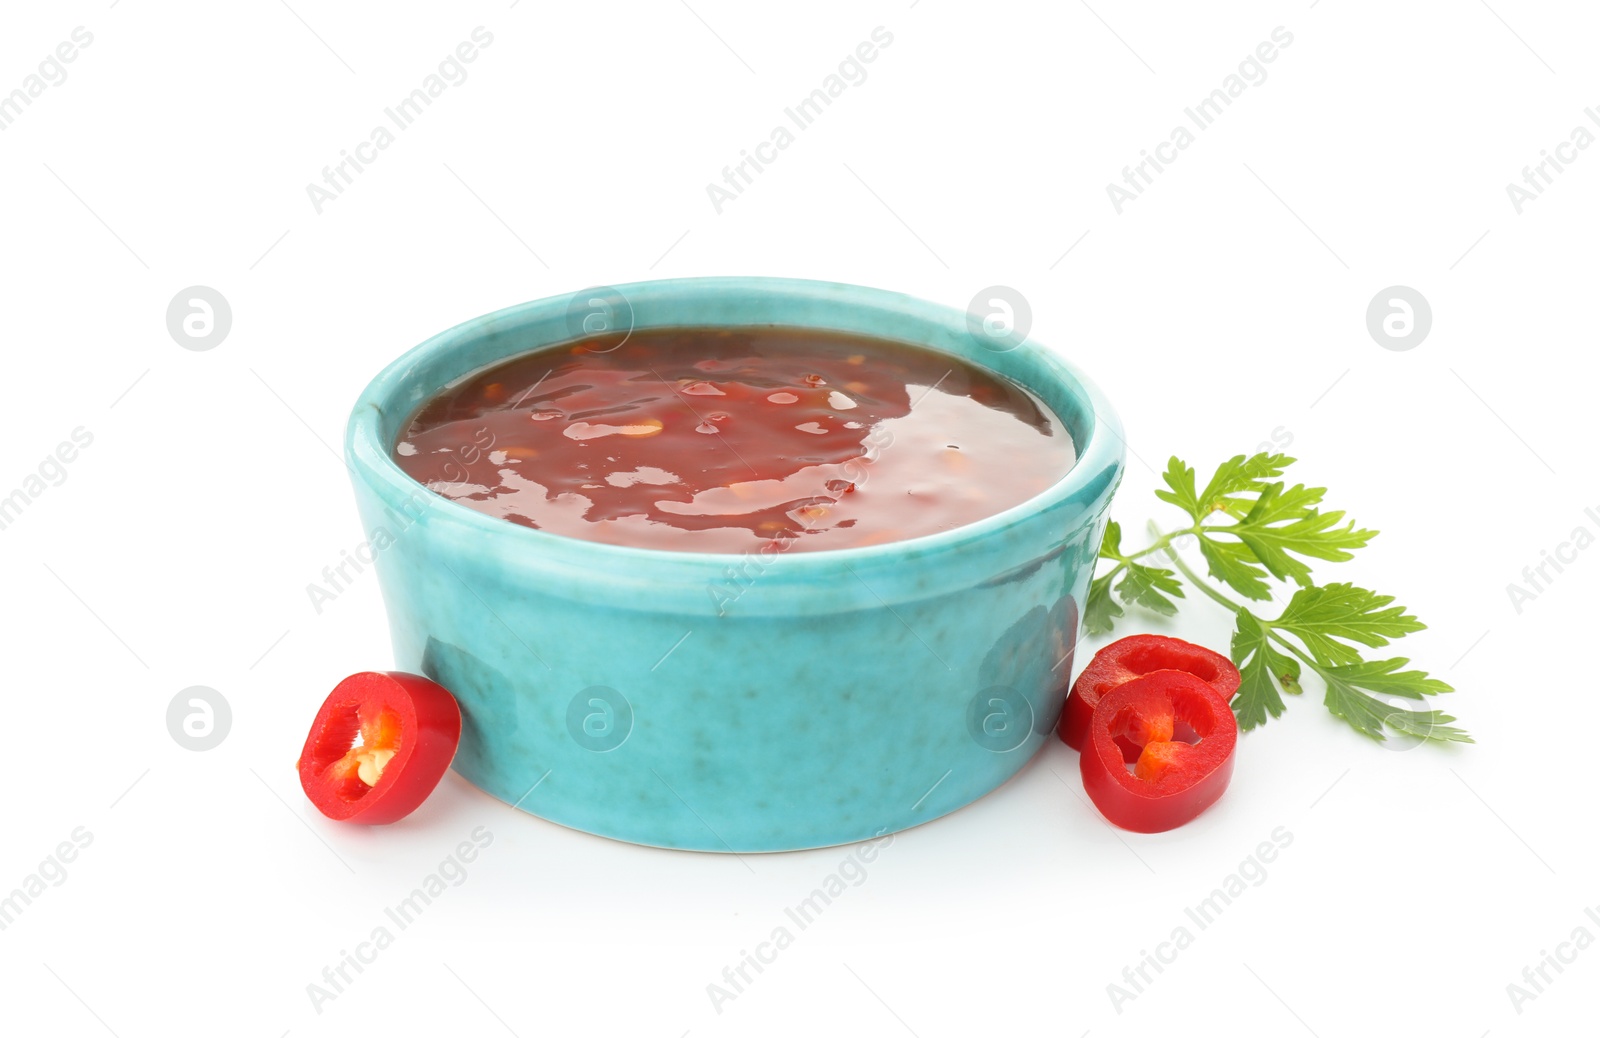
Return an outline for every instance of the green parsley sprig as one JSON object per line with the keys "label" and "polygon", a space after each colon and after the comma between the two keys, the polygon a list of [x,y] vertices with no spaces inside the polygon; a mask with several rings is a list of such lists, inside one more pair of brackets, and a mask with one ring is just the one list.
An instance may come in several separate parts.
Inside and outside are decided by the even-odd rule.
{"label": "green parsley sprig", "polygon": [[[1199,491],[1194,468],[1173,456],[1156,496],[1186,513],[1192,524],[1165,532],[1151,522],[1152,543],[1137,551],[1124,551],[1120,524],[1109,522],[1098,557],[1112,564],[1092,581],[1085,609],[1085,627],[1090,634],[1108,634],[1130,604],[1167,616],[1176,615],[1186,582],[1236,615],[1230,653],[1243,679],[1232,705],[1242,730],[1253,729],[1284,713],[1284,694],[1300,695],[1303,669],[1322,680],[1325,706],[1361,734],[1382,742],[1390,732],[1436,742],[1473,742],[1451,716],[1437,710],[1406,708],[1377,697],[1382,695],[1417,701],[1454,690],[1447,683],[1409,667],[1407,658],[1368,659],[1364,653],[1426,627],[1390,597],[1346,583],[1314,584],[1308,560],[1346,562],[1378,532],[1356,527],[1342,511],[1321,509],[1325,488],[1289,485],[1277,478],[1296,460],[1283,454],[1259,453],[1225,460]],[[1264,616],[1249,605],[1272,600],[1269,578],[1298,585],[1293,595],[1274,619]],[[1178,555],[1173,542],[1190,535],[1196,539],[1210,579],[1202,578]],[[1238,602],[1219,589],[1219,584],[1247,600]]]}

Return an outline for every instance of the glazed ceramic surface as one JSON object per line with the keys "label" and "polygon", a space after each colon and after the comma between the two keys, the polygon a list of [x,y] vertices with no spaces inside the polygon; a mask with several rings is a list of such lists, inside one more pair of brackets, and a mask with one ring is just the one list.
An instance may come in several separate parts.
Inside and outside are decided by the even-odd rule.
{"label": "glazed ceramic surface", "polygon": [[[528,303],[469,321],[427,341],[378,374],[357,403],[345,438],[359,509],[376,558],[399,668],[427,674],[457,695],[465,720],[454,768],[481,789],[530,813],[581,830],[642,844],[724,852],[785,850],[852,842],[919,824],[971,803],[1015,774],[1050,736],[1064,699],[1080,612],[1124,455],[1121,432],[1106,400],[1073,366],[1031,342],[1000,341],[973,327],[965,313],[898,294],[832,283],[756,278],[705,278],[624,285]],[[812,327],[889,338],[965,357],[1031,388],[1063,419],[1077,446],[1079,462],[1063,479],[1037,498],[973,524],[926,537],[855,549],[807,553],[696,554],[630,548],[560,537],[484,515],[427,491],[393,464],[390,449],[410,414],[443,386],[498,359],[609,328],[760,325]]]}

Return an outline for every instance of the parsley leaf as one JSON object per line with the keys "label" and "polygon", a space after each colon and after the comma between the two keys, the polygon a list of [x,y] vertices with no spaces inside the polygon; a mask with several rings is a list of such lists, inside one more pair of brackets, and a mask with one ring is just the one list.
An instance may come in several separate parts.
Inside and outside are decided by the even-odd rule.
{"label": "parsley leaf", "polygon": [[1320,502],[1324,492],[1322,488],[1308,488],[1298,484],[1286,491],[1282,483],[1274,483],[1264,489],[1249,512],[1239,523],[1219,528],[1236,536],[1274,576],[1281,580],[1292,579],[1303,586],[1311,586],[1309,565],[1290,553],[1331,561],[1345,561],[1353,557],[1347,549],[1363,547],[1377,531],[1357,530],[1352,520],[1342,528],[1336,528],[1344,515],[1343,511],[1320,512],[1313,506]]}
{"label": "parsley leaf", "polygon": [[1427,740],[1447,742],[1475,743],[1474,739],[1462,729],[1452,725],[1456,718],[1437,710],[1423,711],[1396,710],[1385,718],[1386,725],[1398,732]]}
{"label": "parsley leaf", "polygon": [[1399,669],[1411,662],[1403,657],[1385,660],[1367,661],[1318,669],[1326,684],[1324,701],[1329,710],[1363,734],[1378,740],[1383,740],[1385,725],[1401,733],[1435,741],[1473,742],[1466,732],[1449,724],[1456,719],[1436,710],[1416,711],[1385,701],[1370,693],[1413,699],[1454,691],[1451,686],[1420,671]]}
{"label": "parsley leaf", "polygon": [[1258,493],[1265,489],[1265,480],[1279,476],[1296,459],[1280,454],[1258,453],[1252,456],[1238,455],[1221,464],[1197,499],[1204,511],[1224,511],[1237,516],[1248,508],[1248,501],[1232,496],[1251,492]]}
{"label": "parsley leaf", "polygon": [[1267,718],[1280,716],[1285,707],[1279,688],[1292,694],[1299,694],[1300,663],[1292,657],[1279,652],[1271,645],[1266,627],[1252,614],[1242,610],[1237,617],[1237,626],[1231,642],[1230,654],[1241,675],[1241,684],[1233,701],[1233,707],[1241,730],[1250,730],[1266,722]]}
{"label": "parsley leaf", "polygon": [[1103,635],[1111,632],[1116,619],[1124,615],[1124,610],[1111,594],[1111,584],[1115,574],[1108,573],[1092,580],[1086,600],[1083,619],[1085,631],[1091,635]]}
{"label": "parsley leaf", "polygon": [[1203,535],[1199,538],[1199,548],[1207,563],[1209,573],[1249,599],[1263,601],[1271,599],[1271,592],[1264,579],[1265,571],[1255,563],[1255,557],[1246,545],[1232,542],[1217,541]]}
{"label": "parsley leaf", "polygon": [[1121,532],[1120,525],[1113,520],[1107,523],[1099,551],[1098,557],[1115,560],[1125,560],[1120,550]]}
{"label": "parsley leaf", "polygon": [[1125,602],[1135,603],[1167,616],[1176,615],[1177,607],[1171,597],[1184,598],[1181,584],[1171,570],[1129,562],[1126,575],[1116,587],[1117,592]]}
{"label": "parsley leaf", "polygon": [[1162,477],[1170,489],[1155,491],[1157,497],[1181,508],[1197,521],[1201,520],[1209,510],[1201,508],[1195,489],[1195,470],[1174,456],[1169,459],[1168,466]]}
{"label": "parsley leaf", "polygon": [[1327,665],[1349,665],[1361,662],[1361,653],[1346,642],[1378,648],[1406,634],[1425,629],[1424,625],[1401,606],[1391,606],[1394,596],[1382,595],[1344,582],[1298,589],[1272,627],[1296,637],[1319,663]]}

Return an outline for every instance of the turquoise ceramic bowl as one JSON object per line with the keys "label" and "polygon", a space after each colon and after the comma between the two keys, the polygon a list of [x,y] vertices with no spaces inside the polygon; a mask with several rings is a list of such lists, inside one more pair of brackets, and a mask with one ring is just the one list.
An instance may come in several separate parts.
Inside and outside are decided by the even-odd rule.
{"label": "turquoise ceramic bowl", "polygon": [[[345,440],[360,512],[374,550],[399,667],[434,677],[460,700],[465,722],[454,769],[488,793],[533,814],[580,830],[642,844],[709,851],[776,851],[852,842],[926,822],[974,801],[1018,771],[1051,735],[1065,695],[1080,613],[1124,454],[1118,421],[1098,390],[1060,356],[1029,343],[1002,349],[970,327],[967,314],[891,292],[833,283],[761,278],[704,278],[640,283],[523,304],[466,322],[421,344],[377,375],[356,404]],[[771,555],[695,554],[620,547],[557,536],[490,517],[427,491],[393,464],[390,449],[414,409],[452,381],[503,357],[574,339],[594,299],[610,300],[612,317],[638,327],[782,325],[863,333],[962,356],[1031,388],[1065,421],[1080,455],[1076,466],[1049,490],[1021,505],[961,528],[899,542],[845,550]]]}

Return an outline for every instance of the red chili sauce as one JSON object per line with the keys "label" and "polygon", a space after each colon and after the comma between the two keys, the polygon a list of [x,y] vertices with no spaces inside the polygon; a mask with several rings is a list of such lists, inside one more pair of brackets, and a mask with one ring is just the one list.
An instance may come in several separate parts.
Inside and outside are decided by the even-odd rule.
{"label": "red chili sauce", "polygon": [[842,333],[757,327],[635,330],[621,345],[593,339],[519,355],[467,376],[420,407],[394,449],[398,465],[430,490],[487,514],[564,536],[644,548],[700,552],[801,551],[853,548],[933,534],[991,516],[1035,496],[1061,478],[1076,461],[1073,441],[1059,418],[1029,390],[962,359],[899,343]]}

